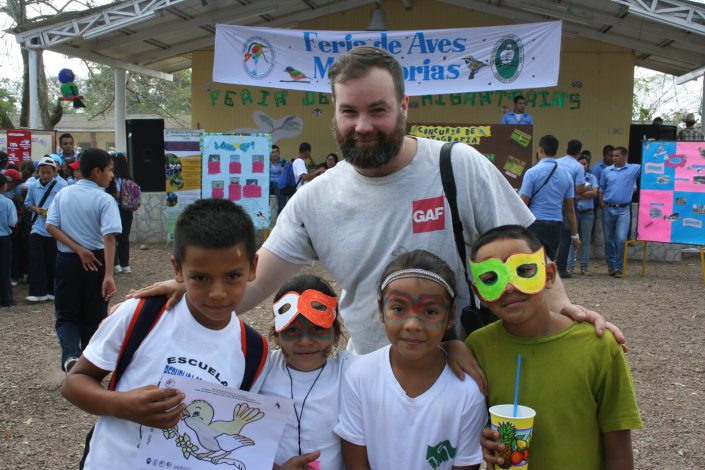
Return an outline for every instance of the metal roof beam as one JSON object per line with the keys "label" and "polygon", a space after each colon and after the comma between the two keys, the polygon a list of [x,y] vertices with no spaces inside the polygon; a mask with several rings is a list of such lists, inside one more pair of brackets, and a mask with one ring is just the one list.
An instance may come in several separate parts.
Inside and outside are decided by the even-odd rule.
{"label": "metal roof beam", "polygon": [[48,26],[35,28],[16,34],[16,39],[24,48],[50,48],[77,38],[96,37],[146,20],[152,19],[157,11],[185,1],[186,0],[132,0],[101,11],[97,13],[55,24]]}
{"label": "metal roof beam", "polygon": [[173,75],[131,63],[118,60],[99,54],[83,50],[72,46],[64,45],[57,45],[47,50],[49,50],[72,57],[75,57],[93,62],[99,63],[113,67],[122,69],[143,75],[169,81],[173,81]]}
{"label": "metal roof beam", "polygon": [[705,66],[696,69],[691,71],[685,74],[681,75],[676,78],[676,84],[681,85],[692,80],[696,80],[701,76],[705,75]]}
{"label": "metal roof beam", "polygon": [[614,3],[628,6],[630,14],[654,21],[663,23],[671,26],[702,35],[705,35],[705,8],[698,5],[677,0],[651,0],[648,2],[641,0],[610,0]]}

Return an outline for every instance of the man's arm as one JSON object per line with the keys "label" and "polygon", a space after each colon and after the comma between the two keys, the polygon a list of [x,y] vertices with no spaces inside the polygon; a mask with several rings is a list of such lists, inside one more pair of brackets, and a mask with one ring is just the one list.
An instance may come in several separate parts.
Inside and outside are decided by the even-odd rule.
{"label": "man's arm", "polygon": [[570,227],[571,237],[571,241],[574,247],[577,249],[580,247],[580,240],[578,237],[578,230],[573,198],[565,198],[564,201],[564,210],[568,219]]}
{"label": "man's arm", "polygon": [[520,197],[524,203],[525,203],[527,207],[530,207],[530,200],[529,196],[523,195],[525,194],[520,194]]}
{"label": "man's arm", "polygon": [[300,177],[301,180],[307,182],[311,181],[313,179],[321,174],[325,171],[325,169],[320,167],[305,173],[301,174]]}
{"label": "man's arm", "polygon": [[586,190],[585,183],[578,185],[575,186],[575,194],[580,195],[582,195]]}
{"label": "man's arm", "polygon": [[238,308],[238,313],[243,313],[253,308],[265,300],[270,296],[286,281],[298,272],[302,266],[288,262],[265,248],[258,249],[258,261],[255,280],[249,283],[247,287],[244,299]]}

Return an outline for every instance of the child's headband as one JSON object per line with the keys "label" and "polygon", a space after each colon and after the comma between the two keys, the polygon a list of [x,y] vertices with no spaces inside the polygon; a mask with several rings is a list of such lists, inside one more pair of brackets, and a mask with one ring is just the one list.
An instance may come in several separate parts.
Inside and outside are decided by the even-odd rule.
{"label": "child's headband", "polygon": [[451,287],[442,277],[435,273],[421,269],[403,269],[405,270],[396,271],[388,275],[383,282],[380,288],[380,295],[390,283],[398,279],[409,278],[420,278],[429,280],[440,284],[450,295],[451,299],[455,298],[454,290]]}

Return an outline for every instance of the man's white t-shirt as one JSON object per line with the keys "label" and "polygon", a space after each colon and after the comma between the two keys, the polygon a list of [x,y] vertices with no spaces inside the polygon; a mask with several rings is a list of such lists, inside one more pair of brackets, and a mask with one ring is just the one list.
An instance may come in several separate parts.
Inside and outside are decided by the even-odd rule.
{"label": "man's white t-shirt", "polygon": [[357,358],[349,367],[343,379],[340,418],[334,430],[341,438],[353,444],[366,447],[369,464],[374,469],[385,469],[424,470],[431,468],[438,470],[448,470],[453,467],[480,464],[483,460],[479,434],[487,422],[487,410],[485,400],[476,383],[467,377],[463,382],[456,377],[447,365],[437,380],[426,392],[414,398],[409,397],[395,378],[390,361],[390,345],[370,354]]}
{"label": "man's white t-shirt", "polygon": [[[220,384],[236,389],[240,387],[245,372],[245,359],[241,345],[241,332],[242,324],[234,312],[228,325],[221,330],[212,330],[203,326],[194,319],[184,297],[173,310],[167,310],[141,344],[116,386],[116,391],[122,392],[149,385],[158,385],[164,374],[178,375]],[[90,450],[84,468],[100,470],[119,467],[130,468],[137,453],[141,437],[141,425],[130,421],[101,415],[97,420],[90,444]],[[128,300],[101,324],[83,353],[85,358],[100,369],[111,371],[115,368],[124,337],[139,300]],[[267,365],[249,391],[256,393],[261,388]]]}
{"label": "man's white t-shirt", "polygon": [[[302,455],[320,449],[321,454],[318,460],[322,470],[344,470],[340,439],[332,430],[337,423],[340,406],[339,397],[342,377],[352,356],[348,351],[339,351],[335,356],[328,359],[324,368],[308,372],[299,371],[287,367],[286,360],[280,349],[272,352],[270,358],[270,367],[261,389],[260,394],[291,399],[293,394],[296,409],[301,418],[301,429],[300,434]],[[299,455],[299,433],[296,413],[292,410],[277,449],[275,463],[280,466],[292,457]]]}
{"label": "man's white t-shirt", "polygon": [[[388,176],[372,178],[363,176],[345,161],[326,171],[296,193],[279,216],[278,221],[263,247],[289,263],[306,265],[317,259],[342,288],[339,304],[341,314],[350,333],[348,348],[359,354],[372,352],[389,343],[377,313],[377,291],[383,269],[399,254],[417,249],[430,251],[448,263],[456,275],[456,314],[469,304],[469,291],[464,278],[463,266],[455,246],[450,209],[444,196],[439,169],[440,152],[443,142],[417,137],[418,148],[413,160],[402,169]],[[479,235],[497,226],[508,224],[530,225],[535,218],[501,173],[481,154],[465,144],[456,144],[452,151],[452,163],[457,191],[457,205],[463,225],[467,254]]]}
{"label": "man's white t-shirt", "polygon": [[301,179],[301,175],[308,173],[308,171],[304,159],[300,157],[296,157],[292,164],[292,168],[297,182],[297,189],[302,187],[306,182]]}

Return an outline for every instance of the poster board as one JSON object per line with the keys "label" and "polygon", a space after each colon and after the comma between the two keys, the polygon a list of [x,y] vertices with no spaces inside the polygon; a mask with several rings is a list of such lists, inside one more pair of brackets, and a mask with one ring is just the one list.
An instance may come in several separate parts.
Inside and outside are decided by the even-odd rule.
{"label": "poster board", "polygon": [[202,198],[226,198],[242,206],[251,217],[256,229],[269,228],[271,217],[269,201],[269,157],[272,143],[270,134],[232,135],[217,133],[203,133],[201,142],[202,164]]}
{"label": "poster board", "polygon": [[415,123],[409,125],[409,135],[447,141],[455,141],[465,143],[472,146],[492,162],[505,177],[512,187],[520,189],[524,173],[532,166],[532,155],[533,125],[492,124],[455,124],[451,123],[433,124],[425,124]]}
{"label": "poster board", "polygon": [[[54,131],[50,130],[22,130],[30,133],[31,148],[30,153],[31,160],[37,161],[43,157],[44,155],[54,153],[56,148],[55,141],[56,135]],[[8,132],[13,132],[6,130],[0,130],[0,150],[3,151],[8,152]]]}
{"label": "poster board", "polygon": [[164,130],[166,193],[167,243],[173,241],[176,220],[186,206],[201,198],[201,166],[202,160],[200,150],[200,143],[202,131],[196,130]]}
{"label": "poster board", "polygon": [[673,243],[705,245],[705,158],[705,142],[669,142],[655,141],[643,143],[641,177],[638,219],[638,240]]}

